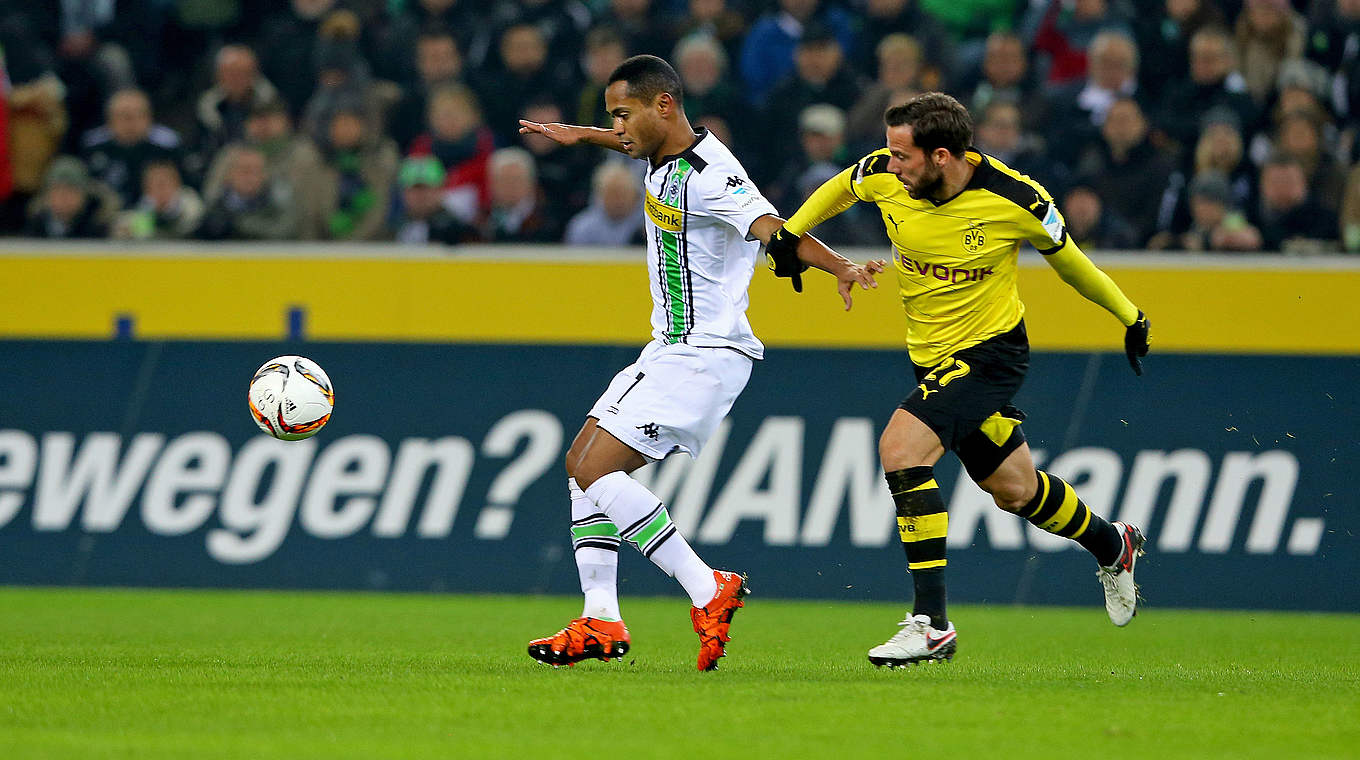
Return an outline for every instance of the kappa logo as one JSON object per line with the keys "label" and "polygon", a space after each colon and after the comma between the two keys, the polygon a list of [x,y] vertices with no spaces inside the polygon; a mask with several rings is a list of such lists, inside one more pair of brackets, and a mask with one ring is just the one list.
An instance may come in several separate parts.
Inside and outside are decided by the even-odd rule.
{"label": "kappa logo", "polygon": [[726,188],[731,190],[733,195],[744,195],[750,192],[746,185],[746,181],[742,178],[734,175],[728,177],[726,181]]}
{"label": "kappa logo", "polygon": [[650,422],[635,427],[652,440],[659,440],[659,426],[655,423]]}

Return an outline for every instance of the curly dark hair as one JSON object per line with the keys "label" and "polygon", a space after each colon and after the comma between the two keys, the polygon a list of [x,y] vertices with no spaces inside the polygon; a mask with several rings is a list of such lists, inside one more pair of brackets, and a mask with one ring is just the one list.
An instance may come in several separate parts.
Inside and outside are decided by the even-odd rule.
{"label": "curly dark hair", "polygon": [[973,121],[967,109],[956,98],[941,92],[929,92],[914,97],[903,104],[891,107],[885,112],[884,121],[888,127],[907,125],[911,127],[913,142],[927,154],[941,146],[956,156],[962,155],[973,140]]}

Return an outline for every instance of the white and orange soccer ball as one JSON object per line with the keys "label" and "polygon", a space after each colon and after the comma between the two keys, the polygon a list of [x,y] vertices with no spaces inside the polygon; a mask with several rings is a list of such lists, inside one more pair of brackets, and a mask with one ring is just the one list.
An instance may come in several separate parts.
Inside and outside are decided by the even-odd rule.
{"label": "white and orange soccer ball", "polygon": [[300,440],[312,436],[327,423],[333,410],[334,398],[333,386],[327,374],[314,362],[304,357],[293,355],[285,355],[270,360],[258,369],[251,380],[248,393],[248,402],[253,419],[261,430],[280,440]]}

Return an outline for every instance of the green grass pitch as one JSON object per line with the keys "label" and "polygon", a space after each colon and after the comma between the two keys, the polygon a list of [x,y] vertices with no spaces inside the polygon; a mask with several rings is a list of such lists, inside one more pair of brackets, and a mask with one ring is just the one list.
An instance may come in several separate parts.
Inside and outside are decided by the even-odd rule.
{"label": "green grass pitch", "polygon": [[1100,608],[1072,609],[960,606],[951,611],[961,636],[955,662],[903,670],[875,670],[864,651],[890,634],[904,610],[895,605],[777,601],[754,596],[735,620],[729,654],[718,673],[695,672],[696,643],[682,598],[623,601],[635,647],[620,664],[592,662],[555,670],[527,658],[526,640],[553,631],[579,612],[579,601],[570,598],[0,588],[0,758],[515,758],[915,758],[1337,758],[1360,757],[1360,616],[1145,610],[1128,629],[1114,629]]}

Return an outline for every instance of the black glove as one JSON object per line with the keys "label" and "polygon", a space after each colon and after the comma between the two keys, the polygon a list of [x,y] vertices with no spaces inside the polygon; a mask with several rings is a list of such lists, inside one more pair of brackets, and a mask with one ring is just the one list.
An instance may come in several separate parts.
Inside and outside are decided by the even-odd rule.
{"label": "black glove", "polygon": [[769,267],[777,277],[789,277],[796,292],[802,293],[801,273],[810,267],[799,259],[796,252],[800,236],[793,235],[782,226],[772,234],[766,246],[766,253]]}
{"label": "black glove", "polygon": [[1136,321],[1126,328],[1125,341],[1125,352],[1131,367],[1136,375],[1141,376],[1143,372],[1141,358],[1148,354],[1150,345],[1149,332],[1151,323],[1140,309]]}

